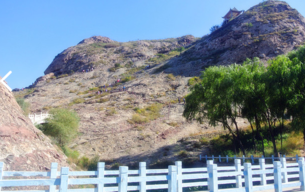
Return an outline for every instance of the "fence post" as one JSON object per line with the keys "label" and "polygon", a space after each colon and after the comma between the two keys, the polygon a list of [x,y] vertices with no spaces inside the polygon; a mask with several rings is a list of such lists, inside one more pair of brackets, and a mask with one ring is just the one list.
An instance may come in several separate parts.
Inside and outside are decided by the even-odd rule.
{"label": "fence post", "polygon": [[168,173],[170,177],[168,181],[168,192],[177,192],[177,167],[175,166],[169,166],[168,171],[169,171]]}
{"label": "fence post", "polygon": [[[3,172],[4,163],[2,162],[0,162],[0,182],[2,180]],[[0,187],[0,192],[1,190],[1,185]]]}
{"label": "fence post", "polygon": [[209,192],[217,192],[218,190],[218,184],[217,169],[217,165],[212,162],[210,162],[207,166],[209,178],[208,176],[208,186]]}
{"label": "fence post", "polygon": [[272,163],[274,163],[274,155],[272,155]]}
{"label": "fence post", "polygon": [[[146,162],[140,162],[139,166],[140,168],[140,177],[144,178],[145,176],[146,178]],[[146,192],[146,179],[145,181],[141,181],[140,184],[140,192]]]}
{"label": "fence post", "polygon": [[243,157],[243,163],[245,163],[245,156],[243,155],[242,159]]}
{"label": "fence post", "polygon": [[253,165],[254,165],[254,158],[252,154],[251,156],[251,160]]}
{"label": "fence post", "polygon": [[182,184],[182,162],[180,161],[176,161],[175,164],[177,168],[177,192],[181,192],[183,191]]}
{"label": "fence post", "polygon": [[299,159],[297,153],[296,156],[296,162],[298,163],[299,160],[297,159]]}
{"label": "fence post", "polygon": [[282,171],[282,177],[283,175],[282,183],[287,183],[288,181],[286,168],[287,168],[286,162],[286,158],[285,157],[281,157],[280,159],[283,170]]}
{"label": "fence post", "polygon": [[214,163],[214,155],[212,155],[212,159]]}
{"label": "fence post", "polygon": [[98,192],[103,192],[104,190],[104,182],[101,182],[101,181],[105,180],[104,179],[105,163],[103,162],[98,162],[98,170],[97,177],[100,181],[100,183],[97,185],[97,188]]}
{"label": "fence post", "polygon": [[244,172],[245,184],[245,188],[246,192],[253,192],[253,186],[252,175],[252,171],[251,164],[249,163],[244,163]]}
{"label": "fence post", "polygon": [[274,184],[275,192],[282,192],[282,183],[281,174],[282,176],[281,171],[281,162],[276,161],[272,164],[274,164]]}
{"label": "fence post", "polygon": [[[266,175],[267,174],[264,173],[260,174],[261,181],[260,182],[261,185],[266,185],[267,184],[266,179]],[[260,170],[265,170],[265,159],[264,158],[260,158],[259,160]]]}
{"label": "fence post", "polygon": [[219,155],[219,162],[221,162],[221,155]]}
{"label": "fence post", "polygon": [[61,168],[60,183],[59,192],[67,192],[68,188],[68,181],[69,167],[63,167]]}
{"label": "fence post", "polygon": [[[236,188],[241,188],[242,186],[241,173],[239,173],[236,177],[235,175],[236,181]],[[235,166],[235,171],[237,172],[241,172],[241,160],[237,159],[234,160]]]}
{"label": "fence post", "polygon": [[[50,178],[51,179],[56,179],[57,177],[57,171],[58,163],[51,163]],[[56,185],[50,185],[49,188],[49,192],[55,192],[56,190]],[[0,179],[1,181],[1,177],[0,175]]]}
{"label": "fence post", "polygon": [[226,155],[226,161],[228,164],[228,155]]}
{"label": "fence post", "polygon": [[299,177],[301,184],[300,191],[305,191],[305,167],[304,158],[300,158],[299,163],[298,161],[299,167]]}
{"label": "fence post", "polygon": [[126,166],[120,166],[119,169],[119,181],[118,188],[119,190],[117,191],[121,192],[125,192],[127,191],[128,181],[128,167]]}

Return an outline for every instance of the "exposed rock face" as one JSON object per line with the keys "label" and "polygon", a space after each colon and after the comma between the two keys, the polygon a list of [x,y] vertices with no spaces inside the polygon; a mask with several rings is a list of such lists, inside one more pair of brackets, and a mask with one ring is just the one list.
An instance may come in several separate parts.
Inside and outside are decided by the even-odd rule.
{"label": "exposed rock face", "polygon": [[82,40],[79,44],[87,44],[87,45],[89,44],[101,42],[102,43],[109,43],[114,42],[114,41],[107,37],[95,36],[93,36],[93,37]]}
{"label": "exposed rock face", "polygon": [[69,48],[65,50],[61,53],[57,55],[53,61],[45,71],[44,73],[47,74],[52,72],[56,75],[65,74],[69,74],[74,72],[78,72],[94,67],[98,67],[102,69],[108,69],[109,67],[113,67],[115,63],[119,63],[122,65],[126,64],[129,62],[142,62],[149,59],[154,57],[158,53],[166,53],[181,46],[188,46],[194,42],[196,38],[190,35],[184,37],[160,40],[156,40],[148,41],[148,40],[120,43],[116,42],[106,37],[96,36],[86,39],[82,41],[77,45]]}
{"label": "exposed rock face", "polygon": [[241,63],[247,58],[258,57],[265,61],[280,54],[284,54],[303,44],[305,39],[305,20],[303,16],[299,14],[296,10],[291,8],[287,3],[279,1],[268,1],[253,7],[238,17],[214,32],[211,35],[204,37],[194,45],[191,49],[186,52],[178,59],[172,61],[172,68],[168,69],[167,72],[173,72],[176,74],[189,76],[198,75],[205,68],[212,65],[226,65],[236,63]]}
{"label": "exposed rock face", "polygon": [[5,162],[5,170],[18,170],[22,171],[39,170],[47,170],[50,168],[51,162],[58,162],[60,166],[67,166],[66,157],[53,146],[48,138],[42,134],[40,130],[36,129],[29,119],[24,116],[12,93],[10,92],[0,82],[0,162]]}

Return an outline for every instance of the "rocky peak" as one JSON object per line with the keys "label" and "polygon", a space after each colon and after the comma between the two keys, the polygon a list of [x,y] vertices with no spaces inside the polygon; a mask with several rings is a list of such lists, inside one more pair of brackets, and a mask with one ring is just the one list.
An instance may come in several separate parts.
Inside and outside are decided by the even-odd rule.
{"label": "rocky peak", "polygon": [[114,41],[107,37],[97,36],[93,36],[89,38],[83,40],[79,43],[77,44],[88,44],[86,45],[99,42],[102,43],[110,43],[114,42]]}
{"label": "rocky peak", "polygon": [[291,8],[287,3],[280,1],[266,1],[250,8],[250,9],[228,23],[216,30],[208,36],[204,36],[201,40],[196,42],[192,48],[179,57],[179,59],[172,62],[172,68],[167,69],[167,72],[171,72],[176,74],[190,76],[199,75],[202,70],[211,65],[226,65],[234,63],[241,63],[247,58],[251,58],[258,57],[265,61],[280,54],[284,54],[296,48],[304,43],[305,39],[305,20],[303,16],[294,9]]}

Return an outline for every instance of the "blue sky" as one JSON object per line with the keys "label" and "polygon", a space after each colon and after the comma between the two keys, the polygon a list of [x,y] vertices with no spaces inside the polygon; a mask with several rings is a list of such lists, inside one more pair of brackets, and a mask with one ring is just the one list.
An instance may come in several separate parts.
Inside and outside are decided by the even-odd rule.
{"label": "blue sky", "polygon": [[[210,26],[222,23],[222,18],[227,12],[231,8],[235,7],[240,10],[246,10],[263,1],[261,0],[145,0],[47,0],[0,0],[0,7],[0,76],[4,76],[10,69],[13,73],[6,79],[11,88],[20,88],[28,86],[35,81],[38,77],[42,76],[44,71],[52,61],[57,54],[69,47],[75,45],[83,39],[96,35],[106,36],[114,40],[122,42],[131,41],[141,39],[161,39],[174,37],[178,37],[189,34],[199,37],[209,33]],[[305,14],[305,0],[286,0],[292,7],[297,9],[304,16]]]}

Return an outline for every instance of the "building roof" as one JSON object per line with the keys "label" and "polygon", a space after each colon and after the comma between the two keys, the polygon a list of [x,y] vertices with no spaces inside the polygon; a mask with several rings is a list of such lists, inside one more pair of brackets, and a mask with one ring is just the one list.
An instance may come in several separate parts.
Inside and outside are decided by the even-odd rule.
{"label": "building roof", "polygon": [[229,10],[229,12],[222,18],[231,18],[230,14],[233,12],[237,13],[238,15],[243,11],[238,11],[234,6],[234,8]]}

